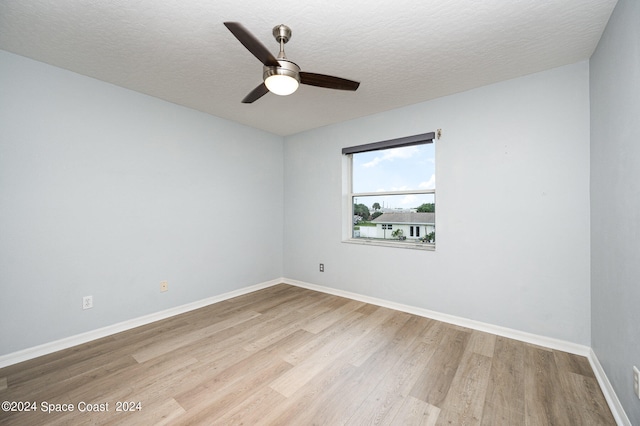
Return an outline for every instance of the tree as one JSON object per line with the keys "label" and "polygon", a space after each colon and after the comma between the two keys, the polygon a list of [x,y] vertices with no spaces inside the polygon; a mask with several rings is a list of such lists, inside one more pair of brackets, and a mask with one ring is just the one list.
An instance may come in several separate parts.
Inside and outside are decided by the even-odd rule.
{"label": "tree", "polygon": [[373,220],[382,215],[384,213],[377,211],[371,214],[371,220]]}
{"label": "tree", "polygon": [[372,206],[373,209],[377,211],[378,209],[379,211],[381,207],[379,203],[377,202],[375,202]]}
{"label": "tree", "polygon": [[435,203],[425,203],[423,204],[417,208],[417,212],[435,212]]}
{"label": "tree", "polygon": [[363,204],[354,204],[354,215],[360,216],[361,217],[365,220],[369,220],[370,218],[370,214],[369,210],[367,206]]}

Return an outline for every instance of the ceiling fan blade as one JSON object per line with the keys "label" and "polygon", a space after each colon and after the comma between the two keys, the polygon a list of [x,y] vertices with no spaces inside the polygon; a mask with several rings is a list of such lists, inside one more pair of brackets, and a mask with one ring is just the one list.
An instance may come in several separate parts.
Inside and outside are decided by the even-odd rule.
{"label": "ceiling fan blade", "polygon": [[360,83],[355,81],[322,74],[310,73],[301,71],[299,75],[301,83],[314,86],[333,89],[354,91],[358,88]]}
{"label": "ceiling fan blade", "polygon": [[269,92],[269,91],[264,83],[262,83],[250,92],[242,101],[242,103],[252,103],[260,98]]}
{"label": "ceiling fan blade", "polygon": [[276,59],[263,44],[244,27],[244,26],[237,22],[224,22],[224,24],[241,43],[258,59],[266,66],[280,66]]}

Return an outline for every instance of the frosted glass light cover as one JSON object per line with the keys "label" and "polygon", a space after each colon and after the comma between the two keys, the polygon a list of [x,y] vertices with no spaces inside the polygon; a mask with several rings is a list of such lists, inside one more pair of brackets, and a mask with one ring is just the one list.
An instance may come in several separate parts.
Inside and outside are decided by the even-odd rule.
{"label": "frosted glass light cover", "polygon": [[285,96],[291,94],[295,92],[299,86],[298,81],[294,78],[284,75],[271,75],[265,80],[265,84],[269,90],[271,92],[277,95]]}

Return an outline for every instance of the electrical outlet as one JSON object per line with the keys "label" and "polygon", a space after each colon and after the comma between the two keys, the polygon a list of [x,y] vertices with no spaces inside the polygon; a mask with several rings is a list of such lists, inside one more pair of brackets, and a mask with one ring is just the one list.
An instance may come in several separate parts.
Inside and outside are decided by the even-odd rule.
{"label": "electrical outlet", "polygon": [[634,374],[633,379],[634,385],[634,389],[635,393],[638,397],[640,400],[640,370],[635,366],[633,366],[633,370]]}
{"label": "electrical outlet", "polygon": [[319,270],[320,272],[324,272],[324,265],[325,264],[321,263],[319,265]]}
{"label": "electrical outlet", "polygon": [[168,291],[168,281],[161,281],[160,286],[160,290],[161,292],[165,292]]}
{"label": "electrical outlet", "polygon": [[83,310],[92,308],[93,306],[93,300],[92,296],[84,296],[82,300],[82,306]]}

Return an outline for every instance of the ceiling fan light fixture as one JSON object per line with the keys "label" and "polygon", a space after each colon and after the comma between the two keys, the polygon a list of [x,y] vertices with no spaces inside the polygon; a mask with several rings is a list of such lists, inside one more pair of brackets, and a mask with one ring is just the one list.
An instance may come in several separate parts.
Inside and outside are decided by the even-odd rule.
{"label": "ceiling fan light fixture", "polygon": [[292,33],[290,28],[285,25],[279,25],[273,28],[273,36],[280,45],[280,51],[276,59],[263,44],[243,26],[237,22],[223,22],[229,30],[263,65],[263,81],[241,100],[243,104],[250,104],[270,92],[283,96],[289,95],[295,92],[301,84],[339,90],[355,91],[359,86],[359,82],[324,74],[302,72],[298,66],[287,59],[284,50],[284,44],[288,42]]}
{"label": "ceiling fan light fixture", "polygon": [[284,60],[278,60],[280,66],[276,67],[272,66],[265,66],[263,76],[264,82],[269,91],[277,95],[284,96],[292,94],[298,89],[300,81],[299,76],[300,69],[295,63]]}
{"label": "ceiling fan light fixture", "polygon": [[265,84],[269,90],[271,92],[277,95],[284,96],[289,95],[293,93],[298,89],[299,85],[298,81],[294,78],[289,76],[283,75],[271,75],[265,80]]}

